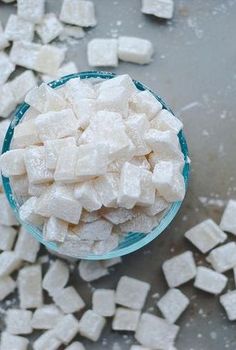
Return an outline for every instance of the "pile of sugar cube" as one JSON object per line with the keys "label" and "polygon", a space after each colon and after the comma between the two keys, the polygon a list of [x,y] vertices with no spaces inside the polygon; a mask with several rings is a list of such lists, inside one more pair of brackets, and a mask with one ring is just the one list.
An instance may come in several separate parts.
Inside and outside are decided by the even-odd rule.
{"label": "pile of sugar cube", "polygon": [[27,93],[25,100],[30,106],[21,123],[15,126],[11,149],[0,157],[0,165],[3,176],[9,177],[14,194],[24,201],[19,210],[21,220],[42,228],[44,240],[59,243],[60,251],[70,255],[103,254],[116,248],[124,234],[131,232],[149,233],[156,226],[171,203],[183,200],[185,193],[185,184],[182,172],[185,161],[179,143],[178,134],[182,128],[182,122],[167,111],[151,92],[147,90],[141,91],[136,88],[131,78],[127,75],[120,75],[108,80],[96,79],[92,84],[89,79],[72,78],[60,88],[54,89],[44,83]]}

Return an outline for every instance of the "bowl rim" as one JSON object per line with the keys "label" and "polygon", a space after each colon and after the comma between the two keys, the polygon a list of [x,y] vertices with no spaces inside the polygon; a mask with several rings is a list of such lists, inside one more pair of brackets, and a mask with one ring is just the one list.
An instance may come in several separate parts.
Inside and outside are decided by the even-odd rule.
{"label": "bowl rim", "polygon": [[[43,239],[40,229],[33,225],[22,221],[19,216],[19,205],[15,199],[11,186],[9,178],[2,175],[3,188],[9,203],[17,219],[23,227],[41,243],[45,245],[48,249],[65,256],[79,259],[90,260],[105,260],[123,256],[136,251],[140,249],[158,237],[169,225],[175,217],[181,206],[184,200],[173,202],[165,213],[156,227],[152,231],[147,234],[141,233],[127,233],[134,235],[140,234],[140,238],[137,242],[125,247],[118,247],[107,253],[99,255],[91,254],[83,256],[80,254],[68,254],[59,250],[57,244],[52,242],[48,242]],[[101,71],[85,71],[67,75],[48,83],[48,85],[54,89],[59,88],[71,79],[79,78],[82,79],[88,79],[95,78],[107,80],[119,75],[111,72]],[[11,143],[14,133],[14,128],[21,121],[26,111],[31,107],[26,103],[24,102],[20,105],[19,105],[13,114],[13,118],[7,131],[3,142],[2,153],[7,152],[10,148]],[[189,182],[190,170],[189,153],[186,139],[182,129],[178,135],[181,150],[184,156],[184,162],[183,173],[186,189],[185,194],[186,194]],[[132,79],[137,88],[141,91],[147,90],[151,92],[160,103],[162,104],[163,108],[171,112],[176,117],[171,109],[168,105],[158,94],[153,92],[149,87],[137,80]]]}

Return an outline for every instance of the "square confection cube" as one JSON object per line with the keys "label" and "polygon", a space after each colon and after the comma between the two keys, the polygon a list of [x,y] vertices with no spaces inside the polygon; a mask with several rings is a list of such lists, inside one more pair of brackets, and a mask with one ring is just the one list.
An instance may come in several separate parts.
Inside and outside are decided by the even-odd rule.
{"label": "square confection cube", "polygon": [[133,309],[141,310],[143,307],[145,303],[147,296],[148,293],[150,289],[150,284],[146,282],[126,276],[122,276],[119,281],[117,286],[116,293],[116,303],[123,306]]}
{"label": "square confection cube", "polygon": [[60,20],[64,22],[69,24],[73,24],[78,26],[85,27],[95,26],[96,25],[95,10],[93,2],[89,1],[77,0],[63,0],[63,2],[60,15]]}
{"label": "square confection cube", "polygon": [[12,63],[9,56],[4,52],[0,52],[0,85],[4,84],[6,82],[10,75],[15,69],[15,64]]}
{"label": "square confection cube", "polygon": [[151,58],[153,54],[153,48],[152,43],[148,40],[143,39],[135,37],[134,37],[123,36],[118,38],[118,56],[120,60],[139,64],[146,64],[151,62]]}
{"label": "square confection cube", "polygon": [[35,184],[29,183],[28,189],[28,193],[29,195],[38,197],[42,195],[45,191],[47,191],[50,185],[50,183],[39,184]]}
{"label": "square confection cube", "polygon": [[43,303],[42,284],[42,273],[40,265],[32,265],[30,266],[26,266],[19,271],[17,282],[18,280],[18,287],[20,303],[20,307],[23,309],[34,308],[41,307]]}
{"label": "square confection cube", "polygon": [[66,348],[65,350],[85,350],[85,349],[84,345],[80,342],[74,342],[67,347]]}
{"label": "square confection cube", "polygon": [[58,339],[53,330],[48,330],[40,335],[33,343],[33,349],[36,350],[46,350],[44,349],[51,350],[56,350],[61,346],[62,342],[62,341]]}
{"label": "square confection cube", "polygon": [[33,40],[34,32],[34,24],[17,16],[13,14],[9,16],[5,29],[5,34],[6,38],[10,41],[15,41],[20,40],[31,41]]}
{"label": "square confection cube", "polygon": [[141,194],[141,188],[140,177],[139,175],[140,171],[139,167],[136,166],[128,162],[125,162],[121,170],[120,181],[118,199],[118,205],[127,209],[132,209],[136,203],[138,201]]}
{"label": "square confection cube", "polygon": [[113,330],[122,331],[131,331],[135,332],[139,321],[140,315],[140,311],[127,309],[125,308],[120,307],[116,309],[115,315],[112,322],[112,328]]}
{"label": "square confection cube", "polygon": [[118,192],[119,186],[119,174],[113,173],[107,173],[106,175],[102,176],[101,176],[95,180],[94,181],[94,185],[95,189],[97,192],[102,203],[105,207],[117,207]]}
{"label": "square confection cube", "polygon": [[155,194],[156,192],[155,187],[152,181],[152,172],[145,169],[140,169],[140,181],[141,193],[137,202],[137,205],[147,207],[154,204],[155,198]]}
{"label": "square confection cube", "polygon": [[102,39],[98,38],[100,39],[93,39],[88,43],[87,50],[88,60],[88,64],[93,67],[105,66],[110,67],[117,67],[118,65],[118,47],[117,40],[115,39]]}
{"label": "square confection cube", "polygon": [[161,349],[170,349],[174,342],[179,330],[179,326],[172,324],[165,320],[159,317],[146,313],[141,315],[139,323],[135,334],[135,338],[144,346],[156,349],[160,348]]}
{"label": "square confection cube", "polygon": [[25,68],[30,69],[37,70],[36,64],[37,60],[37,58],[42,47],[42,45],[22,40],[20,41],[14,41],[10,52],[10,57],[11,61],[17,65],[21,66]]}
{"label": "square confection cube", "polygon": [[0,277],[0,301],[4,300],[5,298],[15,290],[16,286],[16,283],[10,276]]}
{"label": "square confection cube", "polygon": [[235,235],[236,235],[236,201],[234,200],[229,200],[222,217],[221,220],[220,224],[220,228],[225,231],[229,232]]}
{"label": "square confection cube", "polygon": [[52,304],[48,305],[45,305],[40,308],[36,309],[32,317],[32,321],[31,323],[33,328],[36,329],[50,329],[54,328],[59,321],[64,317],[63,312],[59,310],[59,309],[56,305]]}
{"label": "square confection cube", "polygon": [[92,181],[88,181],[81,184],[76,185],[75,187],[74,194],[75,198],[79,200],[84,209],[90,212],[93,211],[100,209],[102,205],[102,203],[100,199],[96,190],[95,189]]}
{"label": "square confection cube", "polygon": [[44,224],[43,233],[43,237],[46,241],[63,242],[64,242],[66,235],[68,231],[68,223],[59,219],[58,219],[55,217],[51,216],[48,221]]}
{"label": "square confection cube", "polygon": [[44,218],[41,216],[35,213],[35,210],[37,202],[37,197],[30,197],[27,201],[23,203],[19,210],[19,215],[22,222],[25,222],[30,223],[37,226],[41,226],[44,222]]}
{"label": "square confection cube", "polygon": [[44,289],[48,292],[50,296],[52,296],[59,290],[60,290],[65,287],[69,279],[69,269],[67,265],[63,262],[59,260],[57,260],[51,264],[43,279],[43,285],[42,283],[43,289]]}
{"label": "square confection cube", "polygon": [[82,129],[86,129],[88,126],[92,118],[96,113],[96,101],[95,99],[87,98],[77,98],[79,99],[75,99],[71,104],[74,112],[79,121],[79,125]]}
{"label": "square confection cube", "polygon": [[195,246],[203,253],[206,253],[217,245],[224,242],[226,240],[227,236],[212,219],[207,219],[193,227],[185,233],[185,237]]}
{"label": "square confection cube", "polygon": [[156,152],[158,154],[163,154],[163,157],[173,159],[176,154],[179,150],[179,141],[178,137],[174,132],[169,130],[167,131],[160,131],[151,128],[145,133],[144,138],[147,144],[151,147],[152,151]]}
{"label": "square confection cube", "polygon": [[2,277],[6,276],[10,274],[14,271],[20,268],[21,264],[21,261],[16,255],[13,251],[5,251],[0,254],[0,277]]}
{"label": "square confection cube", "polygon": [[153,204],[149,206],[144,208],[144,212],[149,216],[154,216],[160,213],[168,207],[168,202],[163,198],[156,193],[154,202]]}
{"label": "square confection cube", "polygon": [[102,216],[113,224],[118,225],[127,221],[133,218],[135,214],[134,213],[133,211],[128,209],[122,208],[109,208],[102,211]]}
{"label": "square confection cube", "polygon": [[63,288],[59,290],[53,294],[53,299],[57,306],[59,306],[64,313],[73,313],[77,312],[81,310],[85,307],[85,303],[77,292],[74,287],[70,286],[70,287]]}
{"label": "square confection cube", "polygon": [[15,246],[15,250],[14,250],[17,256],[23,260],[32,263],[36,262],[37,254],[40,248],[40,244],[31,234],[27,232],[23,226],[21,226],[17,241]]}
{"label": "square confection cube", "polygon": [[128,100],[129,96],[127,94],[125,87],[121,86],[116,86],[111,89],[110,88],[106,89],[102,89],[99,93],[97,98],[96,105],[97,110],[106,110],[119,113],[121,114],[123,118],[127,118],[128,114]]}
{"label": "square confection cube", "polygon": [[115,294],[114,290],[104,289],[96,289],[93,294],[92,297],[92,305],[93,311],[100,315],[104,317],[110,317],[114,315],[115,313]]}
{"label": "square confection cube", "polygon": [[49,45],[44,45],[40,48],[35,64],[35,70],[41,73],[48,74],[52,74],[53,76],[57,74],[57,72],[65,58],[66,50],[66,48],[59,47],[52,45],[47,44]]}
{"label": "square confection cube", "polygon": [[87,310],[83,315],[79,323],[79,332],[82,336],[87,338],[95,342],[98,340],[101,334],[106,322],[105,318],[99,315],[93,311],[91,310]]}
{"label": "square confection cube", "polygon": [[72,256],[78,256],[78,254],[82,257],[86,257],[88,254],[92,252],[93,245],[94,241],[82,240],[76,235],[74,233],[70,233],[70,230],[66,236],[66,237],[64,242],[60,244],[60,245],[57,251],[63,255]]}
{"label": "square confection cube", "polygon": [[220,302],[224,308],[227,314],[228,319],[231,321],[232,321],[236,320],[236,291],[230,291],[220,296]]}
{"label": "square confection cube", "polygon": [[11,250],[15,241],[16,235],[17,233],[15,229],[14,228],[2,225],[0,225],[0,250]]}
{"label": "square confection cube", "polygon": [[135,92],[137,92],[137,90],[133,81],[131,77],[127,74],[122,74],[124,75],[120,75],[113,77],[113,78],[102,81],[103,82],[98,85],[97,86],[98,92],[101,92],[104,88],[105,90],[110,89],[116,87],[124,87],[126,90],[126,92],[129,97]]}
{"label": "square confection cube", "polygon": [[10,226],[18,225],[18,223],[15,217],[6,197],[5,194],[1,193],[0,194],[0,214],[1,212],[0,219],[0,223],[1,225]]}
{"label": "square confection cube", "polygon": [[78,235],[81,240],[104,240],[108,239],[111,234],[113,226],[110,222],[103,219],[100,219],[90,223],[81,223],[73,228],[72,229],[73,232]]}
{"label": "square confection cube", "polygon": [[71,314],[67,314],[69,315],[65,315],[56,325],[53,330],[53,332],[57,338],[63,342],[64,344],[68,344],[76,335],[79,331],[79,324],[80,324],[76,318]]}
{"label": "square confection cube", "polygon": [[25,338],[20,336],[12,335],[4,331],[1,335],[1,340],[0,344],[1,350],[8,350],[12,349],[23,350],[28,350],[29,340]]}
{"label": "square confection cube", "polygon": [[65,98],[73,105],[74,102],[78,99],[85,99],[83,98],[90,99],[95,99],[96,97],[96,92],[93,85],[85,80],[81,80],[80,78],[76,78],[74,79],[70,79],[65,85]]}
{"label": "square confection cube", "polygon": [[71,146],[75,146],[76,145],[76,141],[74,137],[69,137],[60,139],[53,140],[49,140],[44,142],[46,159],[46,166],[50,169],[55,169],[56,167],[59,154],[62,149],[66,149]]}
{"label": "square confection cube", "polygon": [[[1,85],[1,81],[0,83],[0,93],[1,97],[0,112],[0,117],[5,118],[9,117],[10,113],[14,110],[17,104],[16,103],[15,99],[11,90],[9,84]],[[1,72],[1,62],[0,63],[0,74]],[[1,61],[1,57],[0,60]]]}
{"label": "square confection cube", "polygon": [[58,155],[57,163],[55,171],[54,176],[55,181],[63,183],[73,183],[78,182],[78,180],[76,174],[76,169],[78,158],[79,147],[75,146],[77,145],[72,145],[61,149]]}
{"label": "square confection cube", "polygon": [[24,175],[26,172],[25,164],[24,160],[25,150],[23,149],[15,149],[17,150],[13,150],[7,151],[8,152],[2,154],[0,158],[0,165],[3,176],[7,177],[15,175]]}
{"label": "square confection cube", "polygon": [[41,22],[36,26],[36,31],[39,36],[44,44],[46,44],[53,40],[60,35],[63,31],[63,26],[54,13],[47,13],[43,18]]}
{"label": "square confection cube", "polygon": [[227,283],[228,279],[227,277],[220,273],[212,270],[208,268],[202,266],[198,266],[200,267],[197,267],[197,272],[196,277],[194,283],[194,287],[195,287],[202,290],[212,294],[220,294],[225,287]]}
{"label": "square confection cube", "polygon": [[[15,99],[17,103],[22,103],[26,95],[31,89],[36,87],[37,83],[36,79],[33,72],[30,70],[26,70],[26,71],[22,73],[12,80],[9,84],[10,87]],[[14,133],[14,138],[15,136],[15,131]]]}
{"label": "square confection cube", "polygon": [[96,280],[104,276],[108,275],[108,269],[102,265],[103,264],[99,261],[93,261],[85,260],[81,260],[79,263],[78,267],[78,271],[81,278],[82,279],[87,282],[91,282]]}
{"label": "square confection cube", "polygon": [[152,120],[162,108],[162,105],[150,91],[146,90],[144,91],[138,92],[133,94],[130,99],[129,103],[131,110],[132,110],[137,113],[142,113],[146,114],[147,118],[150,120]]}
{"label": "square confection cube", "polygon": [[175,323],[176,321],[185,310],[189,304],[189,300],[187,296],[186,296],[179,290],[175,288],[171,289],[169,289],[165,295],[159,300],[158,299],[157,305],[161,312],[165,318],[165,319],[171,323]]}
{"label": "square confection cube", "polygon": [[19,17],[27,21],[29,21],[35,23],[40,23],[43,18],[44,13],[45,9],[45,0],[19,0],[17,3],[17,13]]}
{"label": "square confection cube", "polygon": [[130,220],[119,225],[122,232],[126,233],[131,232],[135,232],[148,233],[157,225],[157,221],[155,217],[151,217],[143,213],[142,210],[137,210],[135,213],[134,217]]}
{"label": "square confection cube", "polygon": [[32,312],[28,310],[8,309],[6,315],[6,321],[5,319],[6,325],[6,330],[8,333],[17,335],[20,334],[28,334],[32,333],[31,318],[32,320]]}
{"label": "square confection cube", "polygon": [[170,288],[175,287],[177,287],[187,282],[195,277],[197,272],[195,263],[193,255],[191,251],[187,251],[185,252],[167,260],[164,262],[162,268],[167,282]]}
{"label": "square confection cube", "polygon": [[118,247],[119,243],[119,237],[116,233],[112,234],[105,240],[95,241],[94,244],[93,249],[93,253],[96,255],[101,255],[110,252]]}
{"label": "square confection cube", "polygon": [[41,141],[38,135],[34,121],[35,120],[29,120],[21,123],[16,126],[14,130],[14,135],[13,142],[14,148],[24,148],[28,146],[41,144]]}
{"label": "square confection cube", "polygon": [[206,259],[212,266],[217,272],[223,273],[231,269],[235,266],[236,266],[236,246],[235,242],[230,242],[216,248],[210,252]]}
{"label": "square confection cube", "polygon": [[161,131],[165,131],[170,130],[178,134],[183,127],[183,123],[169,111],[163,108],[151,122],[151,127],[157,129]]}
{"label": "square confection cube", "polygon": [[173,0],[142,0],[142,8],[141,10],[143,13],[153,15],[159,17],[159,18],[170,19],[173,17],[174,5],[174,4]]}
{"label": "square confection cube", "polygon": [[[129,119],[125,122],[127,135],[129,136],[135,147],[134,155],[137,156],[143,156],[150,153],[151,152],[151,148],[147,145],[143,138],[143,133],[147,130],[144,126],[143,130],[140,130],[140,126],[142,125],[142,121],[141,120],[142,116],[146,116],[143,114],[133,114],[132,117],[137,117],[137,122],[133,122],[134,119],[128,118]],[[139,123],[138,121],[139,118]]]}
{"label": "square confection cube", "polygon": [[87,210],[83,210],[81,216],[81,222],[88,223],[93,222],[101,218],[101,214],[99,211],[89,212],[85,211]]}

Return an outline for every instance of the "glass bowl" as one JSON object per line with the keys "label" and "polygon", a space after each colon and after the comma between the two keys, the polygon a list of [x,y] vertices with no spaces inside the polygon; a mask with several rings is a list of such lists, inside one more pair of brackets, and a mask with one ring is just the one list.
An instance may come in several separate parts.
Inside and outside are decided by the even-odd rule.
{"label": "glass bowl", "polygon": [[[158,225],[149,234],[139,233],[127,233],[121,240],[118,247],[112,251],[101,255],[89,254],[85,256],[77,255],[70,255],[71,257],[92,260],[104,260],[122,256],[140,249],[160,235],[167,227],[175,217],[183,201],[179,201],[171,204],[161,219]],[[8,178],[2,176],[4,191],[17,219],[25,228],[31,234],[40,242],[46,246],[50,250],[63,254],[59,247],[56,243],[45,241],[42,236],[42,232],[40,228],[28,223],[21,221],[19,217],[19,209],[24,199],[16,196]],[[96,80],[107,79],[113,78],[116,74],[112,73],[99,71],[88,71],[79,73],[71,74],[49,83],[52,88],[56,89],[65,84],[68,80],[76,78]],[[15,112],[12,120],[5,137],[3,145],[2,154],[9,150],[14,133],[15,126],[19,123],[30,106],[26,103],[22,103]],[[184,157],[185,163],[183,170],[183,175],[185,180],[186,190],[188,184],[190,169],[188,154],[188,148],[184,134],[181,130],[178,135],[181,148]],[[163,106],[163,108],[168,110],[173,113],[166,103],[155,93],[139,81],[134,80],[134,83],[140,91],[149,90]]]}

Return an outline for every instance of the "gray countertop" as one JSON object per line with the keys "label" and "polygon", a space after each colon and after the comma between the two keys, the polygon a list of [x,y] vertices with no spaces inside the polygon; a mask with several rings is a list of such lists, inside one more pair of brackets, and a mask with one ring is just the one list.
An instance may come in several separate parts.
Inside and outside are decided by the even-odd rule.
{"label": "gray countertop", "polygon": [[[192,162],[192,173],[188,193],[183,205],[175,220],[161,236],[143,249],[123,258],[123,263],[115,267],[111,275],[91,284],[95,287],[114,288],[120,276],[125,274],[150,282],[152,286],[146,309],[157,314],[156,301],[151,295],[155,293],[163,294],[167,289],[161,270],[161,265],[164,260],[187,249],[192,249],[198,262],[204,265],[204,259],[183,237],[184,232],[193,225],[209,215],[218,222],[227,198],[236,197],[236,135],[235,95],[236,91],[236,45],[235,41],[236,25],[236,0],[175,0],[176,5],[174,19],[167,23],[150,16],[143,15],[140,10],[141,0],[94,0],[97,10],[98,26],[87,32],[85,38],[69,46],[67,58],[75,61],[80,71],[89,69],[86,57],[86,44],[93,37],[109,37],[117,35],[130,35],[151,39],[155,48],[155,54],[152,64],[145,66],[141,66],[121,62],[118,68],[113,70],[117,73],[127,73],[148,85],[168,102],[178,116],[183,120]],[[236,350],[236,328],[235,323],[227,321],[225,314],[217,298],[196,290],[190,282],[180,288],[191,298],[191,304],[188,309],[177,322],[181,327],[177,342],[178,350]],[[128,349],[133,342],[132,335],[112,332],[109,325],[98,343],[84,342],[89,350],[111,349],[114,343],[119,344],[122,350]],[[90,287],[80,280],[75,270],[74,281],[82,296],[91,304]],[[9,14],[16,10],[14,6],[0,3],[0,19],[5,23]],[[48,0],[47,11],[59,12],[61,0]],[[226,275],[230,278],[229,287],[234,288],[232,271]]]}

